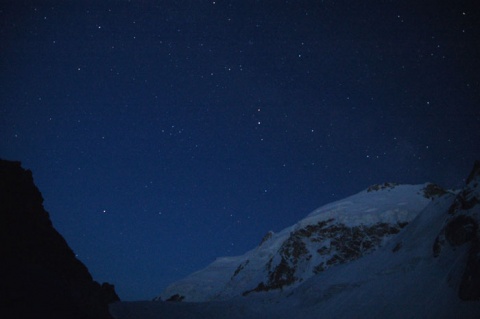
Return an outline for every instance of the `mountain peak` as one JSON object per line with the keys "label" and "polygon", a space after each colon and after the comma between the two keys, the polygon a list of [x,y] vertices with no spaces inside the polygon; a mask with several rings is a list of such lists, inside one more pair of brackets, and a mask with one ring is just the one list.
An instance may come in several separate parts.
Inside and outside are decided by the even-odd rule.
{"label": "mountain peak", "polygon": [[264,236],[259,246],[241,256],[218,259],[207,267],[169,286],[161,295],[161,300],[168,300],[171,296],[178,295],[184,297],[185,301],[196,302],[212,300],[225,300],[237,296],[245,296],[257,293],[275,290],[279,291],[292,289],[313,276],[326,270],[359,258],[376,250],[387,242],[389,238],[398,233],[430,202],[429,198],[436,196],[441,193],[441,188],[432,184],[412,185],[404,185],[393,183],[386,183],[372,186],[366,190],[346,198],[323,206],[315,210],[297,223],[277,233],[269,232]]}

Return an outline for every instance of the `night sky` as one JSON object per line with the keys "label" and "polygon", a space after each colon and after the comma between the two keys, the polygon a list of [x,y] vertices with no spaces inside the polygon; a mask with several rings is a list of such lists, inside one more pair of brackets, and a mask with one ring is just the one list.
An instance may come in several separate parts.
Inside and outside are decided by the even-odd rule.
{"label": "night sky", "polygon": [[278,231],[298,221],[319,206],[359,192],[370,185],[387,181],[416,184],[431,181],[448,188],[461,187],[475,160],[480,158],[480,10],[474,1],[199,1],[1,1],[0,8],[0,158],[21,161],[33,174],[54,225],[98,282],[112,282],[123,300],[153,299],[170,283],[206,266],[217,257],[242,254],[257,245],[268,230]]}

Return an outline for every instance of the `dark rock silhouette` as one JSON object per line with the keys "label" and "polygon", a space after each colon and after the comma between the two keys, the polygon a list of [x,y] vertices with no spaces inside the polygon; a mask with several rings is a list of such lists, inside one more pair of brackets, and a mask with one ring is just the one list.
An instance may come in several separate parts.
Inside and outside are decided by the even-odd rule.
{"label": "dark rock silhouette", "polygon": [[4,319],[11,318],[59,318],[106,319],[111,317],[108,311],[108,304],[119,300],[112,285],[105,283],[101,285],[93,280],[85,265],[79,261],[64,239],[53,227],[48,214],[42,205],[43,199],[40,192],[34,184],[31,171],[22,169],[20,162],[0,160],[0,282],[0,317]]}
{"label": "dark rock silhouette", "polygon": [[469,249],[467,262],[458,290],[458,296],[463,300],[480,300],[480,238],[479,229],[480,219],[477,212],[476,206],[480,201],[480,161],[476,161],[473,168],[466,181],[466,185],[457,195],[453,203],[448,211],[449,215],[446,220],[445,226],[435,240],[433,247],[434,257],[438,257],[441,253],[443,248],[447,243],[453,247],[466,244],[470,245]]}
{"label": "dark rock silhouette", "polygon": [[457,230],[453,236],[449,236],[446,228],[446,233],[447,241],[452,238],[459,239],[460,244],[463,242],[470,242],[470,248],[467,263],[458,292],[460,298],[464,300],[480,300],[480,238],[479,229],[480,219],[477,213],[475,214],[473,208],[480,203],[480,193],[479,189],[480,177],[480,161],[476,160],[473,168],[466,181],[467,185],[459,195],[461,199],[456,202],[464,201],[461,211],[450,209],[456,213],[456,215],[447,226]]}
{"label": "dark rock silhouette", "polygon": [[176,295],[173,295],[165,301],[170,302],[182,302],[185,298],[185,297],[178,294],[174,294]]}

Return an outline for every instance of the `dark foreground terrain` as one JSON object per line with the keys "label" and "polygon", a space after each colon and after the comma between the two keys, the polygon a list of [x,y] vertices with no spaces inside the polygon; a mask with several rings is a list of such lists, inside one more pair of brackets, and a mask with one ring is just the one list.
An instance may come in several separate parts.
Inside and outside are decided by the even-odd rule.
{"label": "dark foreground terrain", "polygon": [[0,319],[39,318],[107,319],[111,317],[108,311],[108,304],[119,300],[112,285],[105,283],[101,285],[93,280],[86,266],[78,260],[64,239],[53,227],[49,215],[44,208],[42,195],[34,184],[31,172],[22,168],[20,162],[0,160],[0,240],[1,244],[0,261]]}

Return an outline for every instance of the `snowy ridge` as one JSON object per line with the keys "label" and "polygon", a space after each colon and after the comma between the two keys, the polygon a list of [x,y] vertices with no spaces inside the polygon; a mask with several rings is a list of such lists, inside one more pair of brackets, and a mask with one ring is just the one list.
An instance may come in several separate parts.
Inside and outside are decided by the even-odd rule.
{"label": "snowy ridge", "polygon": [[[159,297],[163,300],[175,300],[179,299],[190,302],[200,302],[212,300],[226,300],[240,296],[245,296],[261,292],[281,290],[286,291],[293,289],[306,280],[336,265],[347,263],[375,250],[382,246],[391,236],[397,234],[424,208],[431,202],[430,198],[440,192],[438,187],[432,184],[414,185],[399,185],[386,183],[382,185],[375,185],[357,194],[336,202],[322,206],[294,225],[286,228],[280,232],[267,234],[261,244],[242,256],[219,258],[207,267],[169,286]],[[431,192],[432,188],[438,192]]]}
{"label": "snowy ridge", "polygon": [[379,189],[375,185],[366,190],[342,200],[323,206],[309,214],[308,216],[297,224],[301,227],[309,224],[316,223],[315,219],[320,220],[325,220],[333,218],[338,222],[347,226],[370,225],[380,222],[390,223],[403,222],[407,222],[413,218],[428,202],[424,189],[429,185],[434,184],[412,185],[398,185],[390,183],[386,183],[384,187]]}

